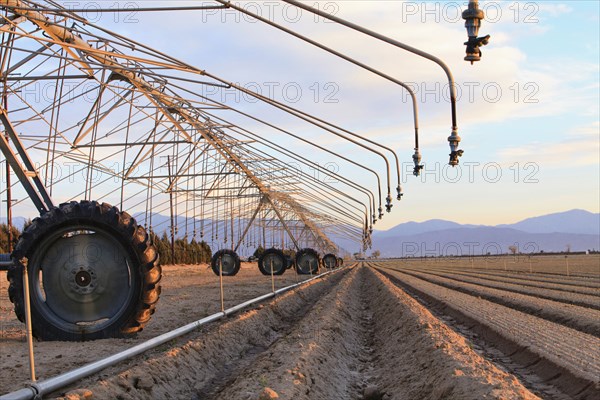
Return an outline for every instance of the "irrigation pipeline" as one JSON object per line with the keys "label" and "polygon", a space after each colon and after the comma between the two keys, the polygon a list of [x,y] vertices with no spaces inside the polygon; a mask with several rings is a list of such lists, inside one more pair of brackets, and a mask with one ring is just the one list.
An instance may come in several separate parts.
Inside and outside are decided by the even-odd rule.
{"label": "irrigation pipeline", "polygon": [[[324,125],[327,125],[345,132],[351,133],[321,119],[279,102],[251,90],[245,88],[240,85],[230,82],[215,75],[204,71],[203,75],[207,76],[245,94],[249,95],[263,102],[283,111],[319,128],[323,131],[328,132],[381,157],[384,161],[386,166],[387,186],[387,205],[388,213],[391,209],[391,202],[390,163],[386,156],[382,153],[356,140],[350,138]],[[363,137],[356,134],[351,135],[359,137],[364,141],[371,142]],[[379,187],[382,185],[378,183]]]}
{"label": "irrigation pipeline", "polygon": [[429,60],[435,63],[442,68],[448,80],[449,85],[451,108],[452,130],[449,140],[452,153],[450,155],[450,165],[458,165],[458,158],[463,153],[457,149],[460,139],[458,132],[456,109],[456,98],[457,100],[456,85],[452,73],[447,65],[440,59],[428,53],[385,36],[345,20],[294,0],[282,0],[285,2],[292,5],[322,17],[359,32]]}
{"label": "irrigation pipeline", "polygon": [[[211,101],[222,107],[235,112],[243,116],[265,125],[316,148],[333,155],[343,160],[355,165],[372,173],[376,176],[378,183],[380,179],[376,172],[359,163],[333,151],[301,137],[273,124],[252,115],[245,113],[240,110],[207,98],[203,96],[199,96],[209,101]],[[251,136],[253,140],[259,142],[268,147],[285,154],[303,163],[307,162],[324,173],[330,175],[330,171],[325,170],[317,164],[282,147],[256,133],[229,122],[231,131],[248,138],[247,134]],[[375,195],[369,190],[352,182],[350,185],[355,187],[358,186],[360,191],[366,193],[372,203],[371,216],[373,216],[376,210],[375,199]],[[225,120],[211,113],[205,112],[214,119],[225,123]],[[333,175],[347,183],[352,181],[350,181],[336,174]],[[381,208],[381,192],[380,185],[378,185],[379,191],[379,205]],[[305,160],[301,161],[298,158]]]}
{"label": "irrigation pipeline", "polygon": [[[417,153],[419,148],[418,139],[419,124],[418,121],[418,105],[415,93],[412,88],[403,82],[392,77],[380,71],[361,62],[305,36],[274,22],[260,16],[234,4],[229,1],[221,0],[215,0],[227,8],[231,8],[239,12],[243,13],[308,43],[334,55],[357,66],[392,82],[400,86],[406,90],[411,97],[413,108],[413,116],[415,140],[415,150]],[[353,132],[343,131],[391,152],[395,158],[397,170],[398,188],[398,200],[400,200],[401,192],[400,185],[401,181],[400,170],[400,165],[398,157],[394,150],[361,136],[355,135]]]}
{"label": "irrigation pipeline", "polygon": [[[228,175],[238,175],[242,169],[246,177],[246,181],[251,181],[257,190],[265,194],[264,186],[276,187],[295,186],[294,182],[287,178],[284,170],[270,178],[259,173],[253,173],[243,166],[256,162],[255,171],[261,166],[263,171],[267,165],[271,165],[268,159],[255,157],[252,153],[250,146],[225,133],[223,129],[232,130],[232,125],[225,120],[215,116],[211,122],[209,113],[202,110],[203,107],[212,106],[213,102],[196,102],[180,98],[170,90],[163,93],[157,100],[161,105],[153,101],[148,102],[149,107],[154,107],[157,111],[155,116],[140,107],[132,107],[133,102],[140,97],[148,97],[148,92],[157,93],[152,86],[152,82],[160,87],[167,84],[165,75],[160,75],[139,63],[148,61],[152,65],[158,65],[169,59],[165,57],[148,52],[145,47],[141,52],[145,54],[153,55],[160,59],[159,63],[128,57],[117,51],[112,53],[113,57],[107,58],[105,49],[85,48],[80,40],[77,49],[86,52],[97,53],[105,55],[88,58],[84,69],[89,65],[91,69],[116,69],[108,79],[96,77],[100,90],[100,96],[88,115],[84,117],[84,126],[71,131],[78,134],[73,140],[62,136],[58,139],[65,150],[55,149],[56,145],[58,128],[54,126],[54,115],[48,122],[50,129],[49,137],[44,141],[42,137],[31,136],[25,139],[36,143],[27,147],[36,149],[46,142],[52,151],[48,151],[48,155],[52,154],[45,163],[46,172],[51,169],[58,158],[65,158],[71,161],[83,163],[83,167],[70,172],[68,177],[46,180],[51,190],[57,184],[69,178],[74,174],[86,170],[87,175],[91,174],[93,169],[109,176],[98,184],[102,185],[110,181],[110,176],[123,180],[120,186],[121,194],[120,208],[124,209],[124,199],[132,199],[139,195],[143,195],[142,191],[147,190],[147,203],[154,197],[153,191],[168,194],[171,208],[181,204],[176,194],[181,193],[186,197],[186,207],[188,200],[192,197],[202,203],[211,202],[218,200],[231,200],[236,189],[244,190],[248,182],[243,182],[241,178],[227,178]],[[154,122],[155,127],[147,132],[147,137],[137,138],[129,138],[129,127],[126,132],[120,132],[125,134],[125,142],[100,143],[97,141],[118,135],[123,123],[118,125],[103,136],[99,138],[96,133],[98,126],[107,116],[118,108],[123,107],[130,102],[127,118],[124,122],[127,127],[148,120]],[[8,70],[11,71],[43,53],[51,44],[60,44],[62,48],[60,55],[56,50],[44,56],[55,57],[60,63],[58,68],[62,71],[64,64],[61,60],[67,60],[69,65],[83,61],[70,52],[60,40],[54,39],[37,51],[24,57]],[[139,149],[132,165],[123,175],[113,172],[104,165],[122,153],[122,160],[127,160],[127,149],[134,145]],[[229,169],[218,169],[207,170],[205,164],[201,174],[196,173],[196,166],[200,166],[198,163],[211,146],[200,146],[199,140],[201,136],[213,147],[207,155],[210,159],[227,161]],[[155,174],[156,170],[162,167],[151,162],[161,155],[168,155],[169,151],[173,150],[169,167],[175,162],[172,171],[177,173],[166,176],[162,174]],[[197,186],[195,176],[203,176],[202,181],[208,175],[215,176],[212,180],[213,185],[201,185],[211,188],[209,192],[201,194],[195,193]],[[47,29],[58,30],[68,36],[67,32],[86,34],[92,33],[80,31],[76,27],[66,28],[46,19]],[[105,157],[97,158],[94,148],[120,146],[124,148],[119,152],[110,154],[102,153]],[[120,87],[115,84],[134,73],[140,78],[131,83],[139,83],[133,88]],[[131,182],[136,183],[146,187],[133,196],[124,196],[124,189]],[[192,126],[186,127],[180,124],[175,124],[174,128],[167,123],[174,122],[169,113],[184,114],[186,121]],[[113,91],[116,100],[114,104],[102,107],[100,99],[104,93]],[[150,158],[150,164],[148,172],[139,176],[131,176],[131,172]],[[57,113],[62,101],[55,101],[46,109],[38,111],[42,114],[55,107]],[[189,120],[190,112],[204,122],[198,125]],[[165,110],[164,102],[167,106],[173,105],[174,98],[181,103],[177,110],[172,110],[170,106]],[[175,131],[184,138],[169,140],[168,133]],[[86,188],[85,192],[78,195],[91,198],[92,188]],[[66,76],[39,76],[40,79],[62,79]],[[292,204],[286,204],[286,208],[296,213],[300,209]],[[28,53],[26,49],[18,48],[11,45],[9,49]],[[245,155],[251,156],[246,159],[242,159],[239,153],[243,152],[245,146],[247,147]],[[189,152],[183,152],[179,149],[181,145],[190,147]],[[216,212],[211,220],[217,220],[220,214],[217,205]],[[120,56],[130,61],[121,64],[117,61]],[[87,143],[80,143],[87,136],[91,136],[91,141]],[[40,40],[33,37],[31,33],[19,36]],[[241,206],[244,196],[238,196],[238,205]],[[315,225],[315,231],[320,238],[324,237]],[[114,195],[116,189],[110,187],[111,191],[106,196]],[[152,225],[151,218],[149,222],[146,216],[144,225]],[[181,66],[169,65],[170,69],[181,69]],[[39,20],[32,17],[33,23],[39,26]],[[143,81],[144,76],[154,79],[154,81]],[[170,89],[184,89],[171,84]],[[214,124],[215,119],[220,119],[223,124]],[[35,77],[28,76],[24,85]],[[94,192],[98,192],[98,185],[94,185]],[[201,217],[206,220],[206,215],[203,211]],[[269,189],[269,195],[277,195]],[[202,72],[188,70],[188,72],[197,73]],[[17,123],[21,124],[29,120],[19,121]],[[243,221],[241,212],[237,215]],[[48,38],[43,38],[44,43],[48,42]],[[77,75],[77,79],[83,79],[81,75]],[[69,54],[71,58],[65,57],[65,53]],[[217,193],[212,195],[213,187]],[[202,85],[207,83],[194,81]],[[145,85],[139,82],[151,82]],[[159,133],[156,127],[162,127]],[[17,34],[13,27],[12,34]],[[87,157],[85,148],[90,153]],[[246,212],[252,207],[245,207]],[[154,208],[146,206],[146,210]],[[379,176],[373,171],[376,175],[379,183]],[[236,154],[232,153],[235,147]],[[323,221],[322,217],[316,220]],[[120,43],[126,47],[128,44]],[[285,221],[280,221],[283,226]],[[267,181],[262,180],[267,177]]]}
{"label": "irrigation pipeline", "polygon": [[335,272],[342,270],[348,266],[325,272],[308,279],[274,291],[247,301],[227,309],[163,334],[126,350],[49,379],[32,383],[28,387],[0,396],[0,400],[27,400],[39,398],[84,378],[92,375],[104,369],[136,356],[193,331],[202,326],[238,312],[250,306],[269,299]]}
{"label": "irrigation pipeline", "polygon": [[[37,122],[48,128],[47,135],[33,134],[20,136],[26,151],[46,153],[45,186],[56,192],[75,174],[84,173],[88,179],[98,172],[102,178],[75,196],[102,201],[119,196],[119,208],[133,210],[145,202],[146,211],[137,221],[152,230],[152,211],[167,205],[172,217],[171,230],[177,232],[177,208],[185,207],[186,235],[188,228],[188,216],[192,214],[196,239],[196,217],[201,222],[200,239],[204,238],[204,221],[212,221],[211,246],[222,230],[225,246],[230,246],[225,228],[230,222],[232,239],[234,223],[239,230],[260,236],[261,226],[255,226],[253,230],[243,226],[265,196],[269,200],[274,236],[278,228],[285,230],[297,249],[299,244],[292,233],[297,222],[312,231],[317,242],[329,244],[327,229],[341,225],[350,233],[364,232],[353,237],[357,243],[368,237],[376,220],[375,195],[367,188],[347,179],[340,181],[369,198],[370,218],[366,215],[364,224],[351,216],[357,195],[344,196],[341,189],[322,185],[315,191],[314,180],[301,179],[284,161],[291,155],[256,137],[265,137],[231,123],[223,113],[235,113],[262,124],[272,131],[315,145],[277,125],[206,97],[191,89],[177,85],[174,81],[236,89],[327,133],[332,134],[383,158],[387,174],[387,211],[391,209],[391,161],[379,150],[393,153],[398,179],[400,171],[398,157],[392,149],[313,115],[265,97],[126,37],[91,23],[52,0],[40,4],[27,0],[0,0],[6,15],[0,16],[0,29],[3,41],[0,51],[5,92],[10,104],[5,106],[9,119],[4,125],[12,125],[25,132],[40,132]],[[397,79],[325,45],[273,22],[258,19],[307,43],[403,87],[412,95],[415,135],[415,172],[419,171],[418,115],[416,98],[408,86]],[[439,64],[452,82],[452,75],[442,61],[433,56],[339,18],[327,15],[293,0],[285,1],[290,4]],[[34,107],[20,94],[38,80],[56,80],[55,95]],[[378,171],[333,152],[326,147],[316,147],[376,176],[379,193],[379,219],[383,216],[381,181]],[[64,99],[80,100],[98,89],[97,101],[89,109],[72,109]],[[453,131],[450,139],[452,164],[457,163],[459,154],[455,110],[452,103]],[[55,164],[64,161],[81,165],[54,179]],[[63,87],[68,78],[78,85],[92,84],[93,88],[82,91]],[[230,8],[249,13],[231,3],[217,0],[217,5],[200,5],[218,9]],[[124,163],[133,158],[131,166],[122,173],[110,171],[115,162]],[[160,171],[165,166],[153,160],[168,158],[168,176]],[[82,123],[75,125],[58,116],[66,113]],[[254,141],[246,142],[238,139],[246,134],[254,136]],[[285,157],[273,160],[271,150],[279,152]],[[120,188],[111,184],[111,177],[120,180]],[[37,58],[41,58],[47,71],[41,71]],[[312,159],[293,159],[315,165]],[[262,220],[265,224],[269,211],[265,210]],[[253,241],[242,235],[238,241]],[[397,190],[399,200],[401,191],[399,178]],[[234,208],[238,221],[233,222]],[[260,142],[258,148],[249,144]],[[143,11],[160,11],[149,8]]]}

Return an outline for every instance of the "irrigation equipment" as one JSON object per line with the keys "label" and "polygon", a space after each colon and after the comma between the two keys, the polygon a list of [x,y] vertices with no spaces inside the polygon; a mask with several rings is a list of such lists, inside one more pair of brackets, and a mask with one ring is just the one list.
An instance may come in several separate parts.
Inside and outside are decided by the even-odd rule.
{"label": "irrigation equipment", "polygon": [[[135,41],[91,24],[53,2],[1,1],[2,69],[3,94],[0,117],[3,133],[0,148],[25,193],[15,205],[30,199],[41,216],[25,231],[13,253],[14,265],[9,267],[10,292],[17,316],[23,320],[26,315],[22,277],[27,266],[32,288],[33,334],[42,339],[83,340],[135,334],[148,322],[158,299],[161,272],[154,240],[161,231],[168,230],[171,258],[174,263],[178,240],[206,241],[219,250],[212,262],[213,270],[221,275],[234,275],[239,267],[238,251],[243,247],[314,248],[324,253],[339,250],[325,232],[337,229],[367,247],[367,224],[346,209],[345,201],[325,199],[323,191],[336,190],[329,185],[311,189],[291,166],[252,146],[253,141],[241,139],[237,125],[229,123],[223,112],[231,110],[192,93],[194,85],[219,85],[223,79],[190,66]],[[41,96],[36,85],[44,84]],[[312,116],[297,113],[308,120]],[[132,210],[133,216],[121,210]]]}
{"label": "irrigation equipment", "polygon": [[322,260],[323,266],[327,269],[333,269],[341,266],[341,264],[339,264],[339,259],[335,256],[337,255],[329,253],[331,254],[329,254],[324,255]]}
{"label": "irrigation equipment", "polygon": [[[3,83],[0,110],[0,146],[6,165],[19,180],[3,189],[9,204],[23,205],[31,200],[40,216],[24,231],[12,255],[13,262],[9,267],[10,293],[18,318],[27,319],[26,300],[31,297],[33,334],[42,339],[83,340],[136,334],[149,320],[159,297],[161,273],[157,253],[167,255],[170,262],[177,263],[177,249],[190,242],[192,249],[217,250],[211,260],[212,271],[221,277],[235,275],[240,267],[239,255],[251,253],[258,247],[268,248],[259,261],[260,271],[273,277],[294,265],[298,274],[317,274],[323,253],[326,268],[342,264],[335,254],[343,254],[335,240],[351,239],[365,250],[371,246],[372,225],[392,208],[390,163],[384,151],[393,153],[398,177],[397,198],[401,198],[399,159],[394,150],[348,129],[235,84],[229,79],[190,65],[136,41],[96,25],[52,1],[0,0],[0,79]],[[294,129],[201,94],[204,87],[239,90],[319,132],[331,134],[354,145],[358,151],[376,154],[385,161],[387,194],[384,204],[379,170],[325,145],[310,141]],[[414,94],[403,82],[306,37],[272,24],[284,31],[405,88],[412,96],[415,139],[415,175],[420,167],[417,106]],[[343,171],[330,171],[318,165],[310,155],[300,155],[269,137],[266,131],[308,145],[343,162]],[[439,63],[453,83],[449,70],[436,58],[342,20],[333,20]],[[352,178],[357,168],[374,176],[378,192]],[[453,123],[451,164],[457,164],[460,154],[453,101]],[[317,169],[335,182],[321,182],[290,162]],[[197,9],[222,9],[234,6],[229,2]],[[299,3],[287,1],[296,7],[307,8]],[[22,284],[26,276],[32,284]]]}

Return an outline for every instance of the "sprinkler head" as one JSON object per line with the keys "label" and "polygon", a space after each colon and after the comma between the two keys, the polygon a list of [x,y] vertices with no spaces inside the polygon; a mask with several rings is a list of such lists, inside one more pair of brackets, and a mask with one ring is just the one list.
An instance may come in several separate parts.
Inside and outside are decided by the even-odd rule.
{"label": "sprinkler head", "polygon": [[457,131],[454,129],[448,139],[451,151],[449,165],[454,166],[459,165],[459,158],[464,154],[463,150],[459,150],[458,147],[461,140],[460,136],[458,136]]}
{"label": "sprinkler head", "polygon": [[416,149],[415,148],[415,152],[412,157],[413,159],[414,164],[413,175],[418,177],[420,174],[420,172],[424,167],[425,166],[420,164],[422,158],[420,152]]}
{"label": "sprinkler head", "polygon": [[403,195],[404,195],[402,191],[402,189],[400,185],[398,185],[396,189],[397,191],[397,200],[401,200]]}
{"label": "sprinkler head", "polygon": [[381,206],[380,206],[378,210],[379,212],[378,218],[381,220],[384,214],[383,215],[383,210]]}
{"label": "sprinkler head", "polygon": [[386,210],[388,213],[391,212],[392,207],[393,207],[391,194],[389,192],[388,195],[386,199]]}
{"label": "sprinkler head", "polygon": [[483,37],[478,37],[480,26],[481,28],[481,22],[485,17],[483,10],[479,9],[477,0],[470,0],[469,2],[468,9],[462,13],[462,18],[466,21],[465,26],[467,30],[468,37],[468,41],[463,44],[467,46],[466,51],[466,56],[463,60],[468,61],[472,64],[477,61],[481,60],[482,53],[479,47],[489,44],[490,34]]}

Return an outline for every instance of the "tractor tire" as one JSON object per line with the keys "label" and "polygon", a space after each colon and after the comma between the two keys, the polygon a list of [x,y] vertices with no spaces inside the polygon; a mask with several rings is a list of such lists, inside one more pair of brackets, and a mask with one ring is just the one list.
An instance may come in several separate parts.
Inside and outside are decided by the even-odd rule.
{"label": "tractor tire", "polygon": [[162,276],[158,253],[145,229],[137,224],[133,217],[108,204],[94,201],[76,201],[62,204],[33,220],[32,224],[24,230],[12,254],[15,266],[8,271],[10,301],[14,304],[15,313],[20,322],[25,320],[23,280],[23,270],[27,267],[30,290],[32,330],[33,335],[40,340],[80,341],[113,338],[131,337],[142,330],[153,314],[160,295],[159,282]]}
{"label": "tractor tire", "polygon": [[215,275],[219,276],[222,271],[222,276],[234,276],[238,273],[240,269],[241,263],[239,256],[232,250],[227,249],[223,249],[216,252],[213,256],[211,260],[211,267]]}
{"label": "tractor tire", "polygon": [[334,269],[338,267],[339,266],[338,262],[338,258],[333,254],[327,254],[323,257],[322,261],[323,265],[326,269]]}
{"label": "tractor tire", "polygon": [[274,248],[271,248],[264,251],[260,257],[258,263],[258,267],[260,271],[263,275],[268,275],[270,276],[272,272],[274,275],[282,275],[287,269],[288,263],[286,257],[282,251]]}
{"label": "tractor tire", "polygon": [[319,270],[320,260],[319,255],[314,249],[306,248],[301,250],[296,253],[295,262],[297,273],[302,275],[317,274]]}

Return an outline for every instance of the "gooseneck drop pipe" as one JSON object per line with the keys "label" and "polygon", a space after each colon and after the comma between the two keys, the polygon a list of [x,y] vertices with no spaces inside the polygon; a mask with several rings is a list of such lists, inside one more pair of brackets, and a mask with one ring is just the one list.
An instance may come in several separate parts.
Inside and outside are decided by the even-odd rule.
{"label": "gooseneck drop pipe", "polygon": [[434,62],[440,66],[444,71],[447,77],[449,84],[451,107],[452,129],[451,135],[448,139],[451,151],[449,164],[453,166],[458,165],[458,159],[462,154],[462,150],[457,149],[461,139],[458,135],[458,130],[456,112],[456,101],[457,97],[455,81],[449,68],[441,59],[423,51],[395,40],[363,27],[330,14],[321,10],[314,8],[295,0],[282,0],[285,2],[332,21],[397,47]]}
{"label": "gooseneck drop pipe", "polygon": [[[413,115],[415,139],[415,151],[418,152],[418,133],[419,129],[418,116],[418,105],[416,96],[412,88],[403,82],[392,77],[344,54],[296,32],[259,15],[251,12],[244,8],[225,0],[214,0],[220,3],[226,8],[231,8],[247,15],[308,43],[353,64],[368,71],[396,84],[404,88],[410,94],[413,107]],[[366,138],[360,137],[365,141],[389,151],[395,156],[398,183],[397,192],[399,201],[401,198],[401,177],[399,160],[394,150],[388,147],[375,142]],[[354,136],[358,135],[345,131]]]}

